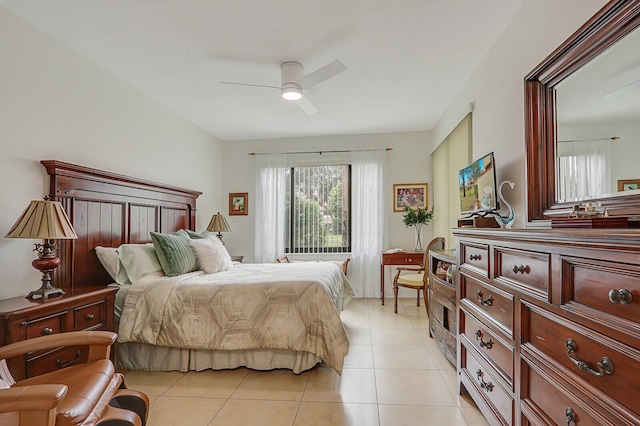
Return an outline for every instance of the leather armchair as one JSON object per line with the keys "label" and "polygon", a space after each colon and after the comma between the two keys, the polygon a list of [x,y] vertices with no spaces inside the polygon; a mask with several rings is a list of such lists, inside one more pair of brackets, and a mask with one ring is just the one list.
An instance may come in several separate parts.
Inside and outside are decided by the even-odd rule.
{"label": "leather armchair", "polygon": [[25,379],[14,383],[7,389],[0,389],[0,424],[23,426],[142,426],[146,424],[149,403],[146,395],[140,392],[126,389],[123,375],[116,372],[109,358],[111,345],[116,341],[117,334],[104,331],[80,331],[40,337],[11,344],[0,348],[0,359],[7,359],[27,353],[66,346],[89,345],[87,362]]}

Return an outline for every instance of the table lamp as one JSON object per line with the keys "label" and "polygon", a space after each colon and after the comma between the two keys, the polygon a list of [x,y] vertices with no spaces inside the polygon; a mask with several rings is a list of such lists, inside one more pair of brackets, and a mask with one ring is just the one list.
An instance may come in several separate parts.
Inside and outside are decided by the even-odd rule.
{"label": "table lamp", "polygon": [[231,231],[229,225],[224,216],[218,212],[217,214],[214,214],[206,230],[212,232],[217,232],[218,237],[224,245],[224,241],[221,232],[227,232]]}
{"label": "table lamp", "polygon": [[74,239],[78,238],[60,202],[52,201],[47,197],[43,200],[32,200],[5,237],[12,238],[44,239],[44,244],[36,243],[34,250],[38,252],[38,258],[32,262],[32,266],[43,273],[41,288],[29,293],[28,298],[37,299],[65,293],[62,289],[51,286],[51,273],[60,265],[61,261],[57,256],[57,246],[53,240],[64,239]]}

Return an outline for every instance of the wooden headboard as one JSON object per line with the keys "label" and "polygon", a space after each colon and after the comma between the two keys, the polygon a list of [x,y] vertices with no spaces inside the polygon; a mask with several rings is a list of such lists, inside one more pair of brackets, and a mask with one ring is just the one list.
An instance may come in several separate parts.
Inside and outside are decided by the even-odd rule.
{"label": "wooden headboard", "polygon": [[181,229],[195,230],[196,200],[200,192],[167,185],[53,160],[41,161],[50,176],[50,197],[62,203],[78,236],[77,240],[58,240],[62,264],[55,271],[54,283],[57,287],[70,288],[76,285],[91,285],[102,286],[113,282],[98,260],[95,251],[95,246],[116,247],[126,243],[141,243],[150,242],[150,231],[168,233]]}

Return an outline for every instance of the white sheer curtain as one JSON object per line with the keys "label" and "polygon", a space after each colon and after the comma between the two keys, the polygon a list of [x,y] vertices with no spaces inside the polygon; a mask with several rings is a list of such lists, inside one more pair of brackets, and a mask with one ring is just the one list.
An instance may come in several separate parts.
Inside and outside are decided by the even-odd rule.
{"label": "white sheer curtain", "polygon": [[286,158],[285,154],[255,155],[255,168],[256,184],[254,209],[255,215],[255,236],[254,263],[271,263],[284,252],[285,238],[285,224]]}
{"label": "white sheer curtain", "polygon": [[605,139],[588,141],[562,142],[558,143],[558,166],[559,184],[558,191],[559,199],[563,201],[573,201],[590,198],[612,192],[610,160],[611,154],[611,143]]}
{"label": "white sheer curtain", "polygon": [[352,153],[352,193],[351,197],[352,219],[352,247],[351,262],[349,266],[349,275],[356,297],[380,297],[380,254],[386,242],[386,231],[385,211],[386,204],[384,179],[386,160],[386,150],[379,151],[361,151]]}

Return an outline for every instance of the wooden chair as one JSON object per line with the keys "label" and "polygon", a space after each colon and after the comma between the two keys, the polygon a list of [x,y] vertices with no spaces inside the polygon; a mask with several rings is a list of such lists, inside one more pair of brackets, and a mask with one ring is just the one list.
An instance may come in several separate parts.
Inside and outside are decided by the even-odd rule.
{"label": "wooden chair", "polygon": [[49,335],[13,343],[0,348],[0,359],[8,359],[31,352],[41,351],[66,346],[88,345],[87,362],[70,366],[15,382],[8,388],[0,390],[0,424],[20,426],[74,426],[78,425],[113,426],[142,426],[146,424],[149,402],[147,396],[140,392],[126,389],[123,374],[116,372],[109,358],[111,346],[118,337],[115,333],[104,331],[81,331]]}
{"label": "wooden chair", "polygon": [[393,281],[394,299],[394,313],[397,314],[398,300],[398,295],[399,287],[414,289],[417,291],[417,306],[420,306],[420,291],[423,290],[425,297],[425,308],[428,312],[427,294],[428,286],[428,274],[426,270],[428,263],[428,255],[430,250],[440,250],[444,249],[445,241],[444,237],[437,237],[430,242],[425,251],[422,264],[418,268],[402,267],[397,268],[397,271]]}

